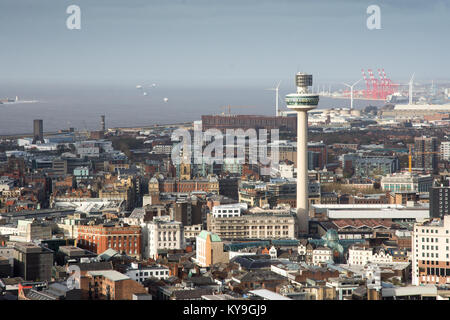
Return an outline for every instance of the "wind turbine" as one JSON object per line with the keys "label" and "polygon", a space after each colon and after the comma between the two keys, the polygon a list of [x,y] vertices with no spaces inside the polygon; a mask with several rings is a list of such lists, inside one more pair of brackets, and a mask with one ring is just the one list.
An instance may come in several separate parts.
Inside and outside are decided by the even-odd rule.
{"label": "wind turbine", "polygon": [[281,81],[279,81],[276,86],[275,88],[269,88],[265,90],[268,90],[275,91],[275,95],[276,103],[275,105],[276,109],[276,116],[280,115],[279,114],[279,88]]}
{"label": "wind turbine", "polygon": [[351,85],[344,83],[343,84],[348,87],[350,88],[351,92],[351,103],[350,110],[353,110],[353,87],[362,80],[362,78],[360,79]]}
{"label": "wind turbine", "polygon": [[408,84],[409,86],[409,105],[412,105],[413,99],[413,81],[415,73],[414,72]]}

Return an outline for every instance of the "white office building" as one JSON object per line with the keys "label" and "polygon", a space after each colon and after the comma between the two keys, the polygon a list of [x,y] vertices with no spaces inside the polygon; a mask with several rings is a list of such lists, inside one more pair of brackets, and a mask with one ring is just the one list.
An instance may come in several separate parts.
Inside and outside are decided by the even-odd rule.
{"label": "white office building", "polygon": [[381,179],[381,187],[383,191],[400,192],[404,191],[413,192],[428,192],[432,186],[433,182],[433,175],[419,175],[408,172],[404,173],[395,173],[384,176]]}
{"label": "white office building", "polygon": [[238,217],[241,215],[241,211],[243,210],[247,210],[248,206],[247,203],[237,203],[235,204],[231,204],[215,206],[213,207],[212,214],[215,218],[221,218]]}
{"label": "white office building", "polygon": [[377,251],[372,248],[367,248],[358,246],[354,246],[349,249],[348,254],[348,262],[347,260],[348,265],[357,265],[364,266],[369,263],[381,264],[388,263],[393,263],[393,257],[389,253],[382,249]]}
{"label": "white office building", "polygon": [[333,251],[331,248],[325,247],[317,247],[317,248],[313,250],[313,264],[315,265],[319,265],[322,263],[332,262],[333,260]]}
{"label": "white office building", "polygon": [[142,238],[143,242],[142,247],[143,252],[142,252],[144,259],[150,258],[155,259],[158,257],[158,251],[164,249],[172,250],[179,249],[183,249],[185,244],[184,241],[184,230],[181,222],[170,220],[170,216],[165,216],[161,217],[154,217],[154,220],[148,223],[141,224],[142,230]]}
{"label": "white office building", "polygon": [[412,284],[415,285],[425,284],[450,285],[450,216],[444,216],[444,219],[434,219],[415,224],[412,240]]}
{"label": "white office building", "polygon": [[148,279],[152,278],[156,278],[160,280],[169,278],[169,268],[165,266],[158,265],[144,266],[138,263],[133,262],[127,270],[125,274],[134,280],[142,284]]}

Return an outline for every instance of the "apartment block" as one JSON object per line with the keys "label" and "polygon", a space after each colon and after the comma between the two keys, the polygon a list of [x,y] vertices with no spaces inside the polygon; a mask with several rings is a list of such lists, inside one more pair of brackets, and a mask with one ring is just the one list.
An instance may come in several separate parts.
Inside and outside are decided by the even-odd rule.
{"label": "apartment block", "polygon": [[294,238],[294,230],[295,220],[294,216],[287,214],[280,214],[262,213],[260,214],[250,214],[232,217],[215,217],[212,215],[207,215],[207,227],[208,231],[213,232],[223,239],[290,239]]}
{"label": "apartment block", "polygon": [[439,185],[441,186],[433,186],[430,190],[429,199],[430,197],[430,217],[437,218],[441,218],[445,215],[450,215],[450,186]]}
{"label": "apartment block", "polygon": [[412,266],[412,281],[413,285],[428,284],[440,284],[438,285],[450,284],[450,216],[444,216],[442,219],[438,218],[415,224],[412,240],[412,249],[413,253]]}

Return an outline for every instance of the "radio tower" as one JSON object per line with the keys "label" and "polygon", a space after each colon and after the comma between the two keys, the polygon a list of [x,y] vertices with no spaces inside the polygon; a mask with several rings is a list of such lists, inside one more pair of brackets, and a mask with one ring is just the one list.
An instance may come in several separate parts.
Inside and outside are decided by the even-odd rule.
{"label": "radio tower", "polygon": [[297,93],[288,94],[285,99],[288,108],[297,112],[297,182],[296,199],[297,211],[298,233],[308,233],[309,225],[308,190],[308,158],[307,154],[308,118],[307,112],[317,107],[319,100],[319,94],[314,94],[309,92],[308,87],[312,86],[312,75],[301,73],[297,73],[296,76]]}

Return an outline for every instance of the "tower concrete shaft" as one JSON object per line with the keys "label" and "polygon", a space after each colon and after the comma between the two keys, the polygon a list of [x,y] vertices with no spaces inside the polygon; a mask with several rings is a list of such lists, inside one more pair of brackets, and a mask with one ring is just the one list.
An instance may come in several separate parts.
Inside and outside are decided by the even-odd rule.
{"label": "tower concrete shaft", "polygon": [[308,201],[308,158],[307,154],[308,130],[308,118],[307,111],[297,111],[297,184],[296,201],[297,205],[298,231],[302,233],[308,233],[308,218],[309,214]]}

